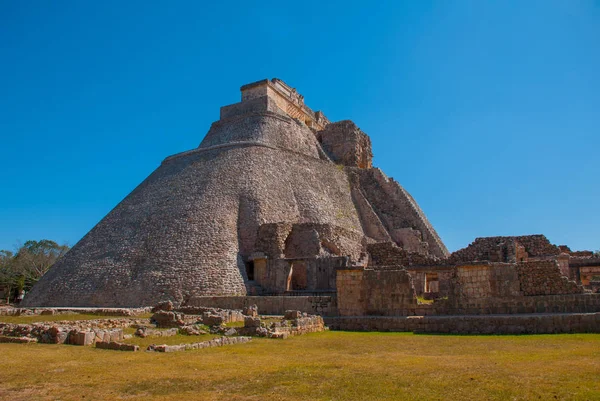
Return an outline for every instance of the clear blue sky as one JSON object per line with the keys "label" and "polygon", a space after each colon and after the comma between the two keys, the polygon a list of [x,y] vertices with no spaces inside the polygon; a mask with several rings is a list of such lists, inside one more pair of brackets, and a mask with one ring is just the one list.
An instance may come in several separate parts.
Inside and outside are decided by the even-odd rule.
{"label": "clear blue sky", "polygon": [[266,2],[62,1],[0,2],[0,249],[11,249],[21,241],[46,238],[73,245],[170,154],[197,147],[223,105],[238,102],[240,85],[265,78],[279,77],[297,88],[311,108],[323,111],[331,120],[352,119],[372,138],[376,164],[413,194],[451,251],[462,248],[478,236],[545,233],[552,242],[578,249],[600,249],[600,1],[515,1],[413,1],[375,2]]}

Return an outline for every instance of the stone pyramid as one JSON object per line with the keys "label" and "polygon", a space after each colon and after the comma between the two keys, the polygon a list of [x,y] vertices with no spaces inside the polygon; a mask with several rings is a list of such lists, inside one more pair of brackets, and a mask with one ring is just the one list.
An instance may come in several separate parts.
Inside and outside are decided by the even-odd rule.
{"label": "stone pyramid", "polygon": [[[215,121],[198,148],[170,156],[69,251],[32,289],[23,302],[25,306],[82,306],[131,307],[152,305],[168,299],[179,302],[198,295],[236,295],[335,290],[335,268],[345,264],[368,264],[368,244],[389,243],[405,251],[435,259],[448,257],[448,251],[414,199],[397,183],[373,167],[370,138],[350,121],[330,123],[322,112],[314,112],[304,104],[303,97],[281,80],[271,79],[242,86],[242,102],[220,108],[220,121]],[[304,268],[304,276],[293,277],[291,261],[296,261],[296,275]]]}

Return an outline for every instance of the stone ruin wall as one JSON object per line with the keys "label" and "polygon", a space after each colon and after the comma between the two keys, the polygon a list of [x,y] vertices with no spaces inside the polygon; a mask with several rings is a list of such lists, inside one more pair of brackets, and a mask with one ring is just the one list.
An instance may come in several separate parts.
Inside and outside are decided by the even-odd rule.
{"label": "stone ruin wall", "polygon": [[340,316],[385,315],[400,315],[405,314],[406,309],[416,307],[416,297],[410,274],[404,270],[399,270],[395,267],[390,267],[390,270],[384,269],[338,269],[337,276],[338,311]]}
{"label": "stone ruin wall", "polygon": [[338,314],[337,305],[337,298],[333,296],[230,296],[199,296],[190,298],[187,302],[186,306],[191,307],[204,307],[226,309],[243,309],[255,304],[262,315],[282,315],[288,310],[297,310],[311,314],[316,314],[324,316],[334,316]]}
{"label": "stone ruin wall", "polygon": [[498,263],[475,263],[455,266],[453,269],[453,275],[450,282],[451,292],[453,298],[460,302],[465,299],[497,298],[521,296],[519,278],[514,264]]}
{"label": "stone ruin wall", "polygon": [[544,334],[567,333],[600,333],[600,313],[588,313],[584,314],[538,315],[470,316],[348,316],[326,318],[325,322],[331,329],[338,330],[361,331],[379,331],[429,333],[460,334]]}
{"label": "stone ruin wall", "polygon": [[[424,265],[422,266],[408,266],[406,269],[412,277],[416,295],[427,299],[444,298],[449,297],[451,293],[451,288],[450,283],[454,273],[453,266],[435,265],[430,266]],[[433,287],[438,287],[436,288],[432,288],[431,281],[437,281]],[[428,280],[431,284],[426,288]]]}
{"label": "stone ruin wall", "polygon": [[518,273],[520,286],[522,293],[526,296],[549,295],[574,294],[580,294],[584,292],[582,286],[562,275],[557,261],[547,260],[545,261],[537,261],[521,262],[516,264],[516,269]]}
{"label": "stone ruin wall", "polygon": [[382,242],[378,243],[372,243],[367,245],[367,251],[369,255],[369,266],[383,266],[398,265],[402,266],[427,265],[434,265],[440,263],[439,259],[418,253],[408,251],[399,247],[394,242]]}

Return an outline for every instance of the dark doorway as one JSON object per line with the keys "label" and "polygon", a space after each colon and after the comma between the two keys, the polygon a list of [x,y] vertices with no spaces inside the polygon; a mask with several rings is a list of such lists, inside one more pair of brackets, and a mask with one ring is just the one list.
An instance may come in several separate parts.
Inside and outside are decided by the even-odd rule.
{"label": "dark doorway", "polygon": [[246,263],[246,270],[247,276],[249,281],[253,281],[255,280],[254,276],[255,270],[254,265],[254,261],[249,261],[247,262]]}

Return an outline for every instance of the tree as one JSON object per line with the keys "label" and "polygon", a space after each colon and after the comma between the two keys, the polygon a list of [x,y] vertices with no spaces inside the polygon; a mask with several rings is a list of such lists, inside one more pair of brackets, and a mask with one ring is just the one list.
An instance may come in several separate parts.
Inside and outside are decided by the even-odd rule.
{"label": "tree", "polygon": [[0,250],[0,289],[4,289],[7,303],[10,302],[10,298],[11,294],[18,284],[19,276],[15,268],[14,261],[14,254],[10,251],[4,250]]}
{"label": "tree", "polygon": [[39,241],[31,240],[26,242],[19,249],[13,260],[13,264],[20,275],[24,280],[24,286],[26,290],[30,289],[50,268],[53,264],[69,250],[68,245],[60,245],[53,241],[44,239]]}

